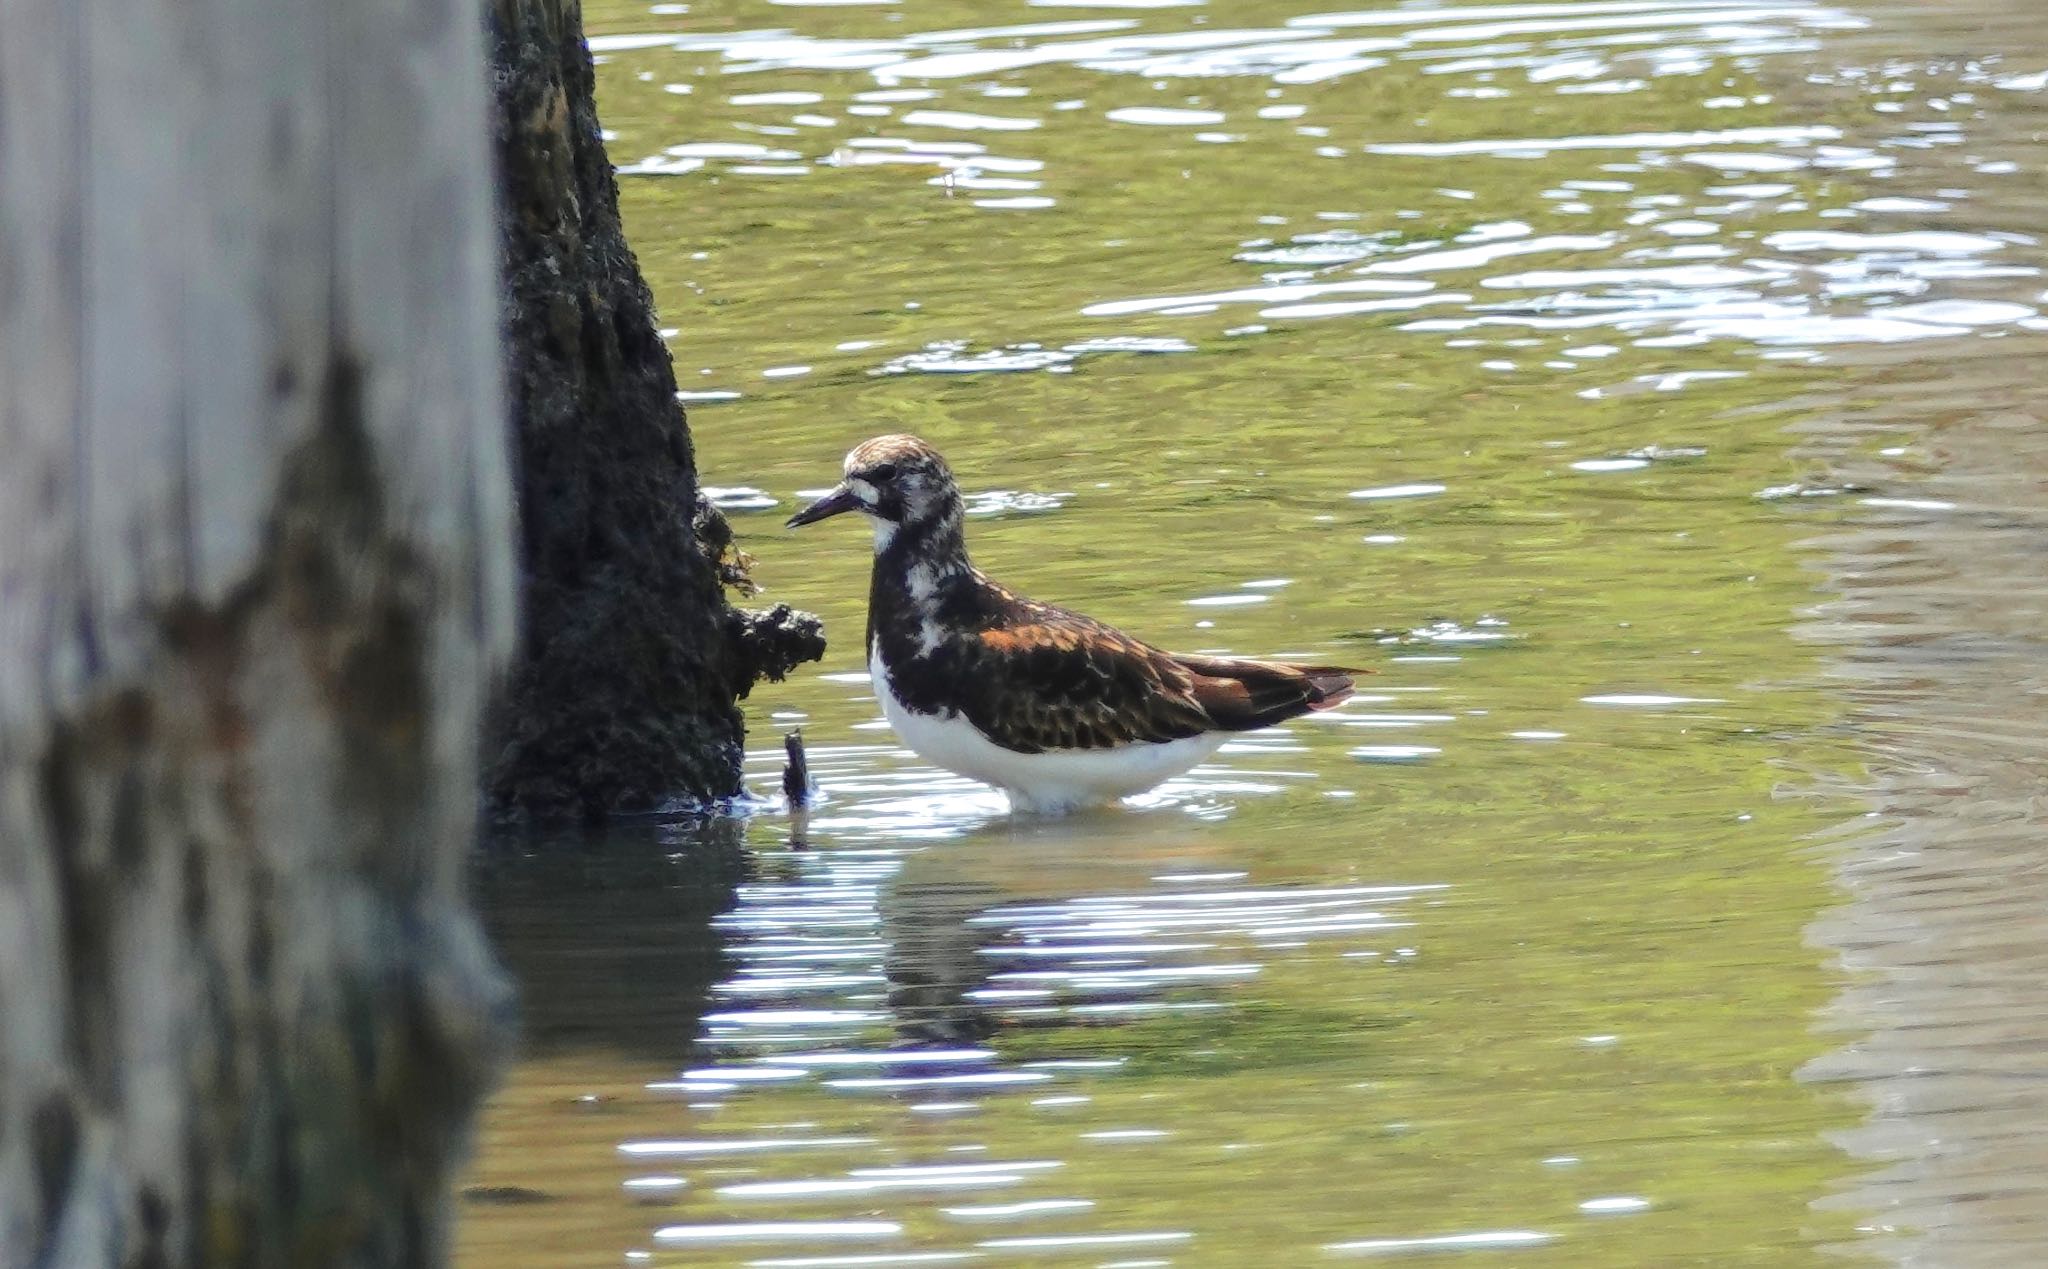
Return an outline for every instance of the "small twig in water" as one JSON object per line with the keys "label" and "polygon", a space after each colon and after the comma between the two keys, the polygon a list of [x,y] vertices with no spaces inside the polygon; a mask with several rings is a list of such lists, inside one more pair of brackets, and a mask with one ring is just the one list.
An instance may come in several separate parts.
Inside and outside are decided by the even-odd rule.
{"label": "small twig in water", "polygon": [[794,811],[806,809],[812,800],[814,790],[809,773],[805,749],[800,729],[795,729],[785,735],[784,741],[787,760],[783,777],[783,786],[790,809]]}

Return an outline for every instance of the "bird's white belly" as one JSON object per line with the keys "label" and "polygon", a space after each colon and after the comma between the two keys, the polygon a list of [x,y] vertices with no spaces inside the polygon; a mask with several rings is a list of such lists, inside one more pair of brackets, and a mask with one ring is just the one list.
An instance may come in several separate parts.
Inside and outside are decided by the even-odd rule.
{"label": "bird's white belly", "polygon": [[996,786],[1006,793],[1015,809],[1053,813],[1140,793],[1197,765],[1216,751],[1228,736],[1218,731],[1161,743],[1139,743],[1104,749],[1051,751],[1028,754],[1005,749],[989,739],[963,715],[920,714],[907,708],[893,691],[878,652],[870,650],[870,676],[885,717],[903,743],[922,758],[949,771]]}

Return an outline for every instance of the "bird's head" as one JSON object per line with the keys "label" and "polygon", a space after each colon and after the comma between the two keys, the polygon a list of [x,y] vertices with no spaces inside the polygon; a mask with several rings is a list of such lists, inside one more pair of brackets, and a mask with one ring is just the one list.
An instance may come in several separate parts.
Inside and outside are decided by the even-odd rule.
{"label": "bird's head", "polygon": [[835,488],[788,519],[787,527],[798,527],[849,511],[861,511],[875,523],[878,545],[886,543],[899,527],[936,525],[960,515],[960,498],[951,472],[938,452],[920,439],[901,433],[873,438],[851,449],[844,462],[844,478]]}

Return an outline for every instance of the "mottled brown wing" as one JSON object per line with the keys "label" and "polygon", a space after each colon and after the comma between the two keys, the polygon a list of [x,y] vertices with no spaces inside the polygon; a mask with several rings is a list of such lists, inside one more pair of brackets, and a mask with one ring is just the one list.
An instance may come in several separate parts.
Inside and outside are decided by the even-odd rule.
{"label": "mottled brown wing", "polygon": [[1164,742],[1198,735],[1215,727],[1194,696],[1194,676],[1173,657],[1099,624],[1061,613],[1053,620],[1013,624],[969,637],[965,650],[963,712],[979,730],[1003,747],[1026,754],[1069,749],[1102,749],[1142,742]]}

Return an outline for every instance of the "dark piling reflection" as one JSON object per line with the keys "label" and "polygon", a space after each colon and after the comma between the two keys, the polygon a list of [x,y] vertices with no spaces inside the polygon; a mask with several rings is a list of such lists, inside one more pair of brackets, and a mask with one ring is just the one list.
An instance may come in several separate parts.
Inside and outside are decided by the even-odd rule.
{"label": "dark piling reflection", "polygon": [[712,921],[734,904],[737,887],[751,872],[738,820],[613,824],[599,829],[495,839],[488,844],[476,869],[477,900],[494,947],[519,988],[522,1049],[535,1054],[601,1046],[670,1063],[686,1049],[697,1030],[713,985],[729,969]]}

